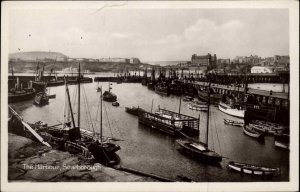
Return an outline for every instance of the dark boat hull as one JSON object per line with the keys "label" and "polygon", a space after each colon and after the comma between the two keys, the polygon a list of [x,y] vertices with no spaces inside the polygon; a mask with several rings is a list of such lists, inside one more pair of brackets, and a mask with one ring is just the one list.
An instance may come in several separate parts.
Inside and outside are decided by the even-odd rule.
{"label": "dark boat hull", "polygon": [[32,83],[32,87],[38,92],[44,92],[46,88],[47,84],[46,82],[40,81],[33,81]]}
{"label": "dark boat hull", "polygon": [[47,87],[52,87],[64,85],[66,83],[63,81],[50,81],[48,82],[47,83]]}
{"label": "dark boat hull", "polygon": [[9,93],[8,96],[8,103],[12,103],[24,101],[33,99],[35,95],[36,91],[34,89],[32,90],[27,92],[23,94],[19,94]]}
{"label": "dark boat hull", "polygon": [[138,108],[134,107],[134,108],[125,107],[125,111],[130,114],[137,116],[139,115],[139,113],[146,111],[141,108]]}
{"label": "dark boat hull", "polygon": [[197,150],[189,146],[187,142],[179,140],[176,140],[177,144],[180,146],[179,150],[181,150],[185,153],[189,155],[199,161],[202,161],[214,163],[218,163],[222,161],[222,156],[219,155],[214,152],[207,149],[207,151],[203,151]]}

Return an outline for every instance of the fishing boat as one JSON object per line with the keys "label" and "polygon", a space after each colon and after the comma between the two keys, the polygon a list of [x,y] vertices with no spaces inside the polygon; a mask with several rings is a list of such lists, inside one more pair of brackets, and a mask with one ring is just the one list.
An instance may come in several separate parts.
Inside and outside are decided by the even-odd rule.
{"label": "fishing boat", "polygon": [[130,114],[137,116],[139,115],[139,113],[144,111],[146,111],[138,106],[138,107],[131,106],[133,107],[125,107],[125,111]]}
{"label": "fishing boat", "polygon": [[242,127],[244,126],[244,123],[239,121],[235,121],[227,119],[224,119],[224,123],[230,125]]}
{"label": "fishing boat", "polygon": [[159,94],[165,95],[169,95],[169,89],[167,85],[165,84],[167,83],[161,82],[159,84],[158,82],[155,86],[155,92]]}
{"label": "fishing boat", "polygon": [[244,125],[243,128],[243,132],[247,135],[253,138],[261,140],[265,140],[264,139],[265,134],[257,131],[250,126],[248,125]]}
{"label": "fishing boat", "polygon": [[[64,85],[64,80],[62,79],[58,79],[57,74],[54,68],[54,64],[50,71],[49,76],[50,78],[47,82],[47,87],[52,87]],[[53,74],[54,76],[54,78],[50,76]]]}
{"label": "fishing boat", "polygon": [[32,89],[32,85],[29,81],[27,88],[23,87],[23,86],[22,82],[20,85],[20,82],[19,77],[15,78],[12,64],[10,65],[12,74],[12,78],[8,79],[8,103],[13,103],[28,100],[33,99],[35,95],[36,91],[33,87]]}
{"label": "fishing boat", "polygon": [[36,80],[32,81],[32,87],[38,92],[45,92],[45,91],[47,84],[47,83],[43,81],[44,67],[44,65],[42,70],[40,70],[39,63],[38,63],[36,71],[35,79]]}
{"label": "fishing boat", "polygon": [[118,107],[120,104],[116,101],[112,103],[112,106]]}
{"label": "fishing boat", "polygon": [[34,101],[34,103],[40,106],[44,105],[49,104],[49,99],[46,93],[44,92],[40,92],[36,94]]}
{"label": "fishing boat", "polygon": [[13,103],[22,101],[29,100],[33,98],[34,98],[36,92],[35,89],[31,88],[23,88],[19,90],[17,89],[12,88],[14,89],[10,89],[8,93],[8,103]]}
{"label": "fishing boat", "polygon": [[222,98],[222,94],[217,93],[213,88],[209,88],[208,87],[204,88],[201,88],[197,89],[197,91],[199,99],[204,100],[202,101],[208,102],[208,93],[209,91],[210,99],[209,97],[210,101],[211,104],[215,104],[219,103]]}
{"label": "fishing boat", "polygon": [[182,150],[193,157],[195,157],[197,160],[209,162],[215,162],[217,163],[222,161],[222,156],[212,150],[208,148],[208,144],[209,122],[209,111],[210,99],[208,99],[208,111],[206,129],[206,140],[205,144],[204,142],[197,141],[193,139],[189,138],[176,140],[176,142],[179,146],[181,150]]}
{"label": "fishing boat", "polygon": [[244,118],[245,110],[243,109],[239,106],[231,106],[223,102],[220,102],[218,106],[220,111],[221,111],[229,115],[240,118]]}
{"label": "fishing boat", "polygon": [[273,168],[262,166],[255,165],[230,161],[227,166],[228,169],[243,173],[254,175],[269,176],[275,176],[280,175],[280,168]]}
{"label": "fishing boat", "polygon": [[[111,92],[111,89],[113,88],[110,87],[111,83],[109,83],[109,88],[107,92],[106,90],[103,94],[103,99],[104,101],[113,102],[117,101],[117,96]],[[101,91],[102,93],[102,90]]]}
{"label": "fishing boat", "polygon": [[175,82],[174,79],[171,84],[169,86],[169,93],[175,95],[181,95],[183,91],[182,90],[181,86],[179,82]]}

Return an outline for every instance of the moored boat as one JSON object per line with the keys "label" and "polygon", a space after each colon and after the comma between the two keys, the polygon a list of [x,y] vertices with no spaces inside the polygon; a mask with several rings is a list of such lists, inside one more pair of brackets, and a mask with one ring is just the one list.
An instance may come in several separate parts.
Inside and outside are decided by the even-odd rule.
{"label": "moored boat", "polygon": [[208,110],[208,106],[206,105],[202,105],[193,103],[189,103],[188,107],[190,108],[188,109],[199,111],[207,111]]}
{"label": "moored boat", "polygon": [[140,112],[146,111],[145,110],[139,107],[135,107],[133,106],[131,107],[125,107],[125,110],[126,112],[136,116],[138,116]]}
{"label": "moored boat", "polygon": [[157,109],[159,110],[154,113],[143,111],[142,110],[139,114],[139,123],[140,123],[151,128],[159,130],[168,134],[172,136],[176,136],[181,134],[179,133],[183,133],[189,136],[198,136],[199,134],[199,119],[196,118],[171,111],[163,109]]}
{"label": "moored boat", "polygon": [[230,125],[242,127],[244,126],[244,123],[239,121],[235,121],[227,119],[224,119],[224,123]]}
{"label": "moored boat", "polygon": [[251,137],[256,139],[263,140],[265,135],[264,133],[259,132],[255,130],[250,126],[248,125],[244,125],[243,128],[243,132],[247,135]]}
{"label": "moored boat", "polygon": [[22,101],[29,100],[34,98],[36,92],[35,89],[31,88],[24,88],[19,90],[13,89],[11,89],[8,93],[8,103],[13,103]]}
{"label": "moored boat", "polygon": [[219,103],[222,98],[222,94],[219,94],[213,91],[213,89],[210,89],[210,94],[208,94],[208,88],[201,88],[203,89],[198,89],[197,91],[199,99],[200,99],[206,102],[208,101],[208,95],[210,95],[210,102],[211,104],[215,104]]}
{"label": "moored boat", "polygon": [[230,161],[227,166],[228,169],[243,173],[254,175],[269,176],[276,176],[280,174],[280,168],[273,168],[262,166],[255,165]]}
{"label": "moored boat", "polygon": [[110,91],[112,88],[110,87],[111,83],[109,83],[109,90],[104,92],[103,95],[103,99],[104,101],[113,102],[117,101],[117,96]]}
{"label": "moored boat", "polygon": [[[207,107],[208,111],[207,115],[206,134],[206,141],[205,143],[191,138],[186,136],[186,139],[184,139],[176,140],[177,144],[181,147],[179,148],[188,154],[189,154],[193,157],[196,157],[196,159],[210,163],[218,163],[222,161],[222,156],[215,152],[216,151],[211,150],[208,148],[209,132],[209,123],[210,103],[210,99],[208,99]],[[209,82],[209,86],[210,88],[210,84]]]}
{"label": "moored boat", "polygon": [[116,101],[112,103],[112,106],[118,107],[120,104]]}
{"label": "moored boat", "polygon": [[44,92],[40,92],[38,93],[37,93],[34,100],[35,104],[40,105],[40,106],[45,105],[49,103],[49,99],[46,93]]}
{"label": "moored boat", "polygon": [[222,156],[213,151],[209,149],[208,148],[204,143],[186,140],[182,139],[179,139],[175,142],[181,147],[180,149],[189,154],[193,157],[200,161],[215,162],[221,162],[222,160]]}
{"label": "moored boat", "polygon": [[218,106],[220,111],[221,111],[229,115],[240,118],[244,118],[245,110],[241,109],[243,108],[238,108],[241,106],[238,106],[234,107],[227,104],[223,102],[220,102]]}
{"label": "moored boat", "polygon": [[155,92],[161,94],[165,95],[169,95],[169,89],[167,85],[165,83],[161,82],[162,83],[157,83],[155,86]]}

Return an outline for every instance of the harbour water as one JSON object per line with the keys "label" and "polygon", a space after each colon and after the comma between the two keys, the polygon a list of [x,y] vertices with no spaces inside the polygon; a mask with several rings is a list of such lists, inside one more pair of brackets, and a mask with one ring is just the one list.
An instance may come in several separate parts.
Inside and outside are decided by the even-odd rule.
{"label": "harbour water", "polygon": [[[224,157],[220,166],[208,165],[197,161],[179,152],[175,143],[175,139],[156,130],[138,124],[138,118],[125,112],[125,106],[138,106],[148,111],[152,109],[152,99],[153,101],[153,111],[159,107],[174,111],[179,111],[180,96],[161,96],[150,90],[140,84],[124,83],[120,84],[112,83],[112,92],[118,96],[119,107],[112,106],[111,103],[104,102],[103,122],[104,126],[104,135],[112,136],[121,140],[116,142],[122,147],[118,153],[121,158],[121,165],[125,167],[132,168],[143,172],[150,173],[172,179],[176,179],[179,176],[184,176],[198,182],[228,182],[263,181],[265,179],[261,177],[245,175],[227,170],[226,166],[229,161],[234,160],[234,161],[281,168],[281,175],[277,177],[273,177],[271,181],[289,181],[289,151],[279,149],[274,146],[274,136],[267,136],[263,144],[254,139],[244,135],[242,128],[224,124],[223,119],[240,120],[222,113],[216,106],[211,106],[209,133],[209,148],[213,149]],[[34,105],[32,100],[11,104],[27,122],[45,121],[48,125],[57,124],[63,121],[65,94],[65,86],[50,87],[50,94],[56,94],[56,99],[51,99],[49,104],[41,107]],[[83,84],[81,98],[81,127],[92,130],[99,131],[99,117],[98,108],[100,93],[95,90],[99,84],[95,82],[88,84]],[[200,115],[200,131],[199,140],[205,141],[207,112],[191,111],[188,107],[188,102],[182,102],[181,109],[181,113],[197,117]],[[74,92],[76,92],[76,85],[69,86],[71,99],[74,100]],[[101,82],[98,86],[102,86],[104,91],[108,89],[108,82]],[[90,112],[92,120],[97,123],[91,126],[87,118]],[[88,105],[84,104],[85,96],[88,102]],[[85,109],[88,108],[89,112]]]}

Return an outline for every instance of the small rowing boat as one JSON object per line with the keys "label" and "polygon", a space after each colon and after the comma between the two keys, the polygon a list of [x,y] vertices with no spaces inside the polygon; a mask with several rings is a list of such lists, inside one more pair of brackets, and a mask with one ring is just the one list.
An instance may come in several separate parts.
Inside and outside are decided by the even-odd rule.
{"label": "small rowing boat", "polygon": [[199,111],[207,111],[208,110],[208,106],[206,105],[201,105],[197,104],[191,103],[187,106],[189,106],[189,109]]}
{"label": "small rowing boat", "polygon": [[224,123],[230,125],[242,127],[244,126],[244,123],[243,122],[235,121],[227,119],[224,119]]}
{"label": "small rowing boat", "polygon": [[276,176],[280,174],[280,168],[273,168],[262,166],[255,165],[243,163],[233,162],[235,161],[230,161],[227,166],[228,169],[236,171],[243,173],[254,175]]}
{"label": "small rowing boat", "polygon": [[244,125],[243,130],[245,134],[249,136],[257,139],[262,140],[264,139],[265,134],[257,131],[248,125]]}

